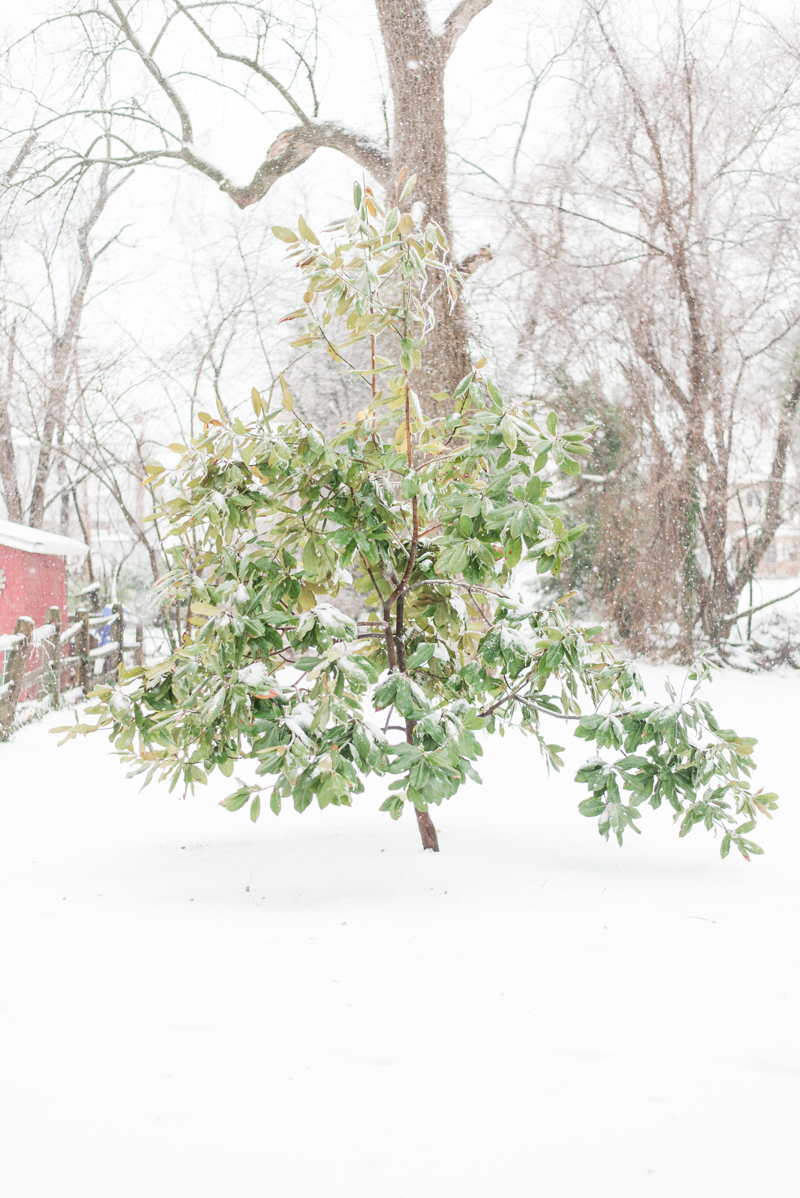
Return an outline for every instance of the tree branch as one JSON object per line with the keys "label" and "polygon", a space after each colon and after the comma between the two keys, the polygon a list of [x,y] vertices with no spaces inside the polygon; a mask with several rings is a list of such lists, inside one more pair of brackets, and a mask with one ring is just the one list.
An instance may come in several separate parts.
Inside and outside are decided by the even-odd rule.
{"label": "tree branch", "polygon": [[491,4],[492,0],[461,0],[446,19],[440,41],[445,59],[451,55],[457,42],[475,17]]}
{"label": "tree branch", "polygon": [[469,254],[459,263],[457,268],[460,274],[471,275],[481,266],[492,259],[494,255],[489,245],[484,245],[477,250]]}
{"label": "tree branch", "polygon": [[239,63],[246,66],[276,89],[304,124],[310,123],[308,117],[286,88],[268,71],[255,60],[242,55],[238,55],[223,51],[220,47],[179,0],[175,0],[176,7],[180,10],[214,51],[218,58]]}
{"label": "tree branch", "polygon": [[242,209],[260,201],[280,178],[298,168],[319,148],[335,149],[345,154],[371,174],[381,186],[388,187],[391,181],[391,160],[387,149],[371,140],[367,135],[349,130],[335,122],[310,121],[282,132],[270,146],[266,157],[248,184],[238,186],[229,180],[221,170],[202,158],[188,145],[170,156],[180,158],[218,183],[219,187]]}
{"label": "tree branch", "polygon": [[110,0],[110,4],[117,17],[121,29],[130,44],[139,56],[143,64],[169,98],[179,117],[181,124],[183,142],[190,145],[193,140],[193,134],[191,122],[188,111],[183,101],[168,79],[164,75],[150,54],[136,36],[130,24],[117,0]]}
{"label": "tree branch", "polygon": [[188,108],[172,84],[136,35],[117,0],[109,0],[123,34],[145,67],[168,97],[180,119],[182,144],[180,150],[164,151],[153,156],[179,158],[213,180],[241,209],[261,200],[279,178],[300,166],[319,148],[332,148],[344,153],[375,177],[381,186],[387,187],[391,180],[389,149],[374,142],[367,136],[348,129],[336,122],[321,122],[309,117],[279,80],[254,59],[225,51],[211,36],[179,0],[175,0],[176,6],[221,60],[238,62],[268,82],[284,99],[301,121],[300,126],[286,130],[273,141],[264,160],[248,184],[238,187],[217,167],[197,153],[193,145],[193,130]]}
{"label": "tree branch", "polygon": [[742,618],[751,616],[757,612],[800,593],[800,587],[786,594],[752,607],[741,612],[723,617],[723,620],[727,623],[735,623]]}

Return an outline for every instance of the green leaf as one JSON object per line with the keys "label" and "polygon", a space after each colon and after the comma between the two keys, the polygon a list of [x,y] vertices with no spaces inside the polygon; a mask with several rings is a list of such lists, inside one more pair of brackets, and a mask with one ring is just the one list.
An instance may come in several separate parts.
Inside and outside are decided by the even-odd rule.
{"label": "green leaf", "polygon": [[457,399],[468,390],[470,384],[474,377],[474,372],[470,372],[469,374],[463,377],[457,385],[453,393],[453,398]]}
{"label": "green leaf", "polygon": [[409,195],[416,185],[417,179],[417,175],[413,174],[407,180],[400,195],[399,200],[401,202]]}
{"label": "green leaf", "polygon": [[316,235],[307,224],[303,216],[301,214],[298,221],[298,226],[301,236],[307,241],[319,247],[320,243]]}
{"label": "green leaf", "polygon": [[270,229],[275,237],[289,244],[297,243],[299,239],[297,235],[294,232],[287,228],[279,226],[274,226]]}
{"label": "green leaf", "polygon": [[242,787],[220,802],[219,805],[232,812],[240,809],[248,802],[251,792],[248,787]]}
{"label": "green leaf", "polygon": [[401,675],[395,673],[390,675],[375,691],[373,697],[373,701],[376,711],[391,705],[394,701],[398,685]]}
{"label": "green leaf", "polygon": [[213,605],[198,601],[191,602],[191,611],[196,614],[210,617],[222,614],[223,609]]}
{"label": "green leaf", "polygon": [[389,796],[379,808],[380,811],[388,812],[394,820],[399,819],[402,814],[405,800],[403,795],[394,794]]}
{"label": "green leaf", "polygon": [[436,646],[431,643],[420,645],[409,658],[407,662],[407,669],[412,670],[427,663],[432,657],[435,651]]}
{"label": "green leaf", "polygon": [[253,823],[257,822],[261,809],[261,800],[259,795],[255,795],[252,801],[250,811],[250,818]]}
{"label": "green leaf", "polygon": [[583,523],[576,526],[569,531],[567,535],[567,540],[571,542],[579,538],[589,527],[588,523]]}
{"label": "green leaf", "polygon": [[221,687],[212,697],[207,700],[202,709],[202,714],[204,722],[210,725],[216,721],[221,713],[225,701],[226,695],[225,689]]}
{"label": "green leaf", "polygon": [[488,392],[494,404],[498,409],[502,409],[503,403],[502,396],[498,388],[492,380],[486,379],[485,383]]}
{"label": "green leaf", "polygon": [[505,416],[500,424],[500,429],[505,443],[512,452],[516,449],[518,437],[516,429],[511,421]]}
{"label": "green leaf", "polygon": [[582,801],[578,806],[578,810],[583,816],[590,817],[594,817],[600,815],[605,809],[607,805],[604,799],[598,797],[594,797]]}
{"label": "green leaf", "polygon": [[411,717],[415,709],[414,697],[409,679],[403,675],[399,675],[394,700],[394,704],[396,708],[401,714],[407,718]]}

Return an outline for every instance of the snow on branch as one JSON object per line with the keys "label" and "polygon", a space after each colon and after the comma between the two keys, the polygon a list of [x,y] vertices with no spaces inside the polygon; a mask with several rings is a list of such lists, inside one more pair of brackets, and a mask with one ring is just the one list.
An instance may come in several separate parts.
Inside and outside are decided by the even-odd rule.
{"label": "snow on branch", "polygon": [[451,12],[445,22],[441,40],[445,57],[449,57],[455,47],[458,40],[468,27],[474,18],[483,10],[488,7],[492,0],[462,0]]}

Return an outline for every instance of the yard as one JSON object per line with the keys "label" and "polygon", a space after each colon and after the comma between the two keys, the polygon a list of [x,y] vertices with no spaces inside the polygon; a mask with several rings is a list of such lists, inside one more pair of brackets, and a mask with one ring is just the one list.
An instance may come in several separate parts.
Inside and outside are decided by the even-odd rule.
{"label": "yard", "polygon": [[[565,773],[550,780],[530,743],[511,739],[488,744],[480,768],[484,781],[436,813],[443,852],[422,854],[414,822],[379,815],[380,787],[361,797],[355,808],[262,816],[258,826],[215,805],[230,784],[181,800],[153,787],[140,794],[99,737],[60,748],[48,730],[66,718],[55,713],[0,746],[2,927],[0,997],[4,1147],[0,1176],[8,1198],[245,1198],[272,1194],[287,1198],[617,1198],[758,1195],[793,1198],[800,1186],[796,1141],[800,1111],[799,974],[800,827],[794,759],[800,678],[795,672],[751,677],[731,670],[710,691],[723,721],[760,738],[758,782],[783,797],[774,824],[759,828],[764,858],[719,860],[718,847],[701,828],[681,843],[666,811],[644,812],[644,834],[622,850],[601,840],[575,807],[582,794],[570,778],[586,747],[571,744]],[[645,671],[654,694],[665,671]]]}

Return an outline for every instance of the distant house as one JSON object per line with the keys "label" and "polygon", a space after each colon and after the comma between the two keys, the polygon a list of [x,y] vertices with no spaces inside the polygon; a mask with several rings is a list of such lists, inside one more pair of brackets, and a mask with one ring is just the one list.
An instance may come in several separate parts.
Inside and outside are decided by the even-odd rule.
{"label": "distant house", "polygon": [[[757,578],[792,578],[800,575],[800,509],[794,509],[778,528],[764,555],[757,571]],[[752,543],[760,531],[761,514],[766,503],[765,489],[755,484],[741,490],[741,509],[738,502],[729,504],[728,532],[735,546],[737,563],[743,561],[747,550],[748,542]]]}
{"label": "distant house", "polygon": [[67,604],[66,559],[85,558],[88,548],[82,541],[7,521],[0,520],[0,635],[13,632],[15,621],[20,616],[30,616],[37,627],[43,624],[47,608],[58,605],[62,612],[62,622],[66,622]]}

